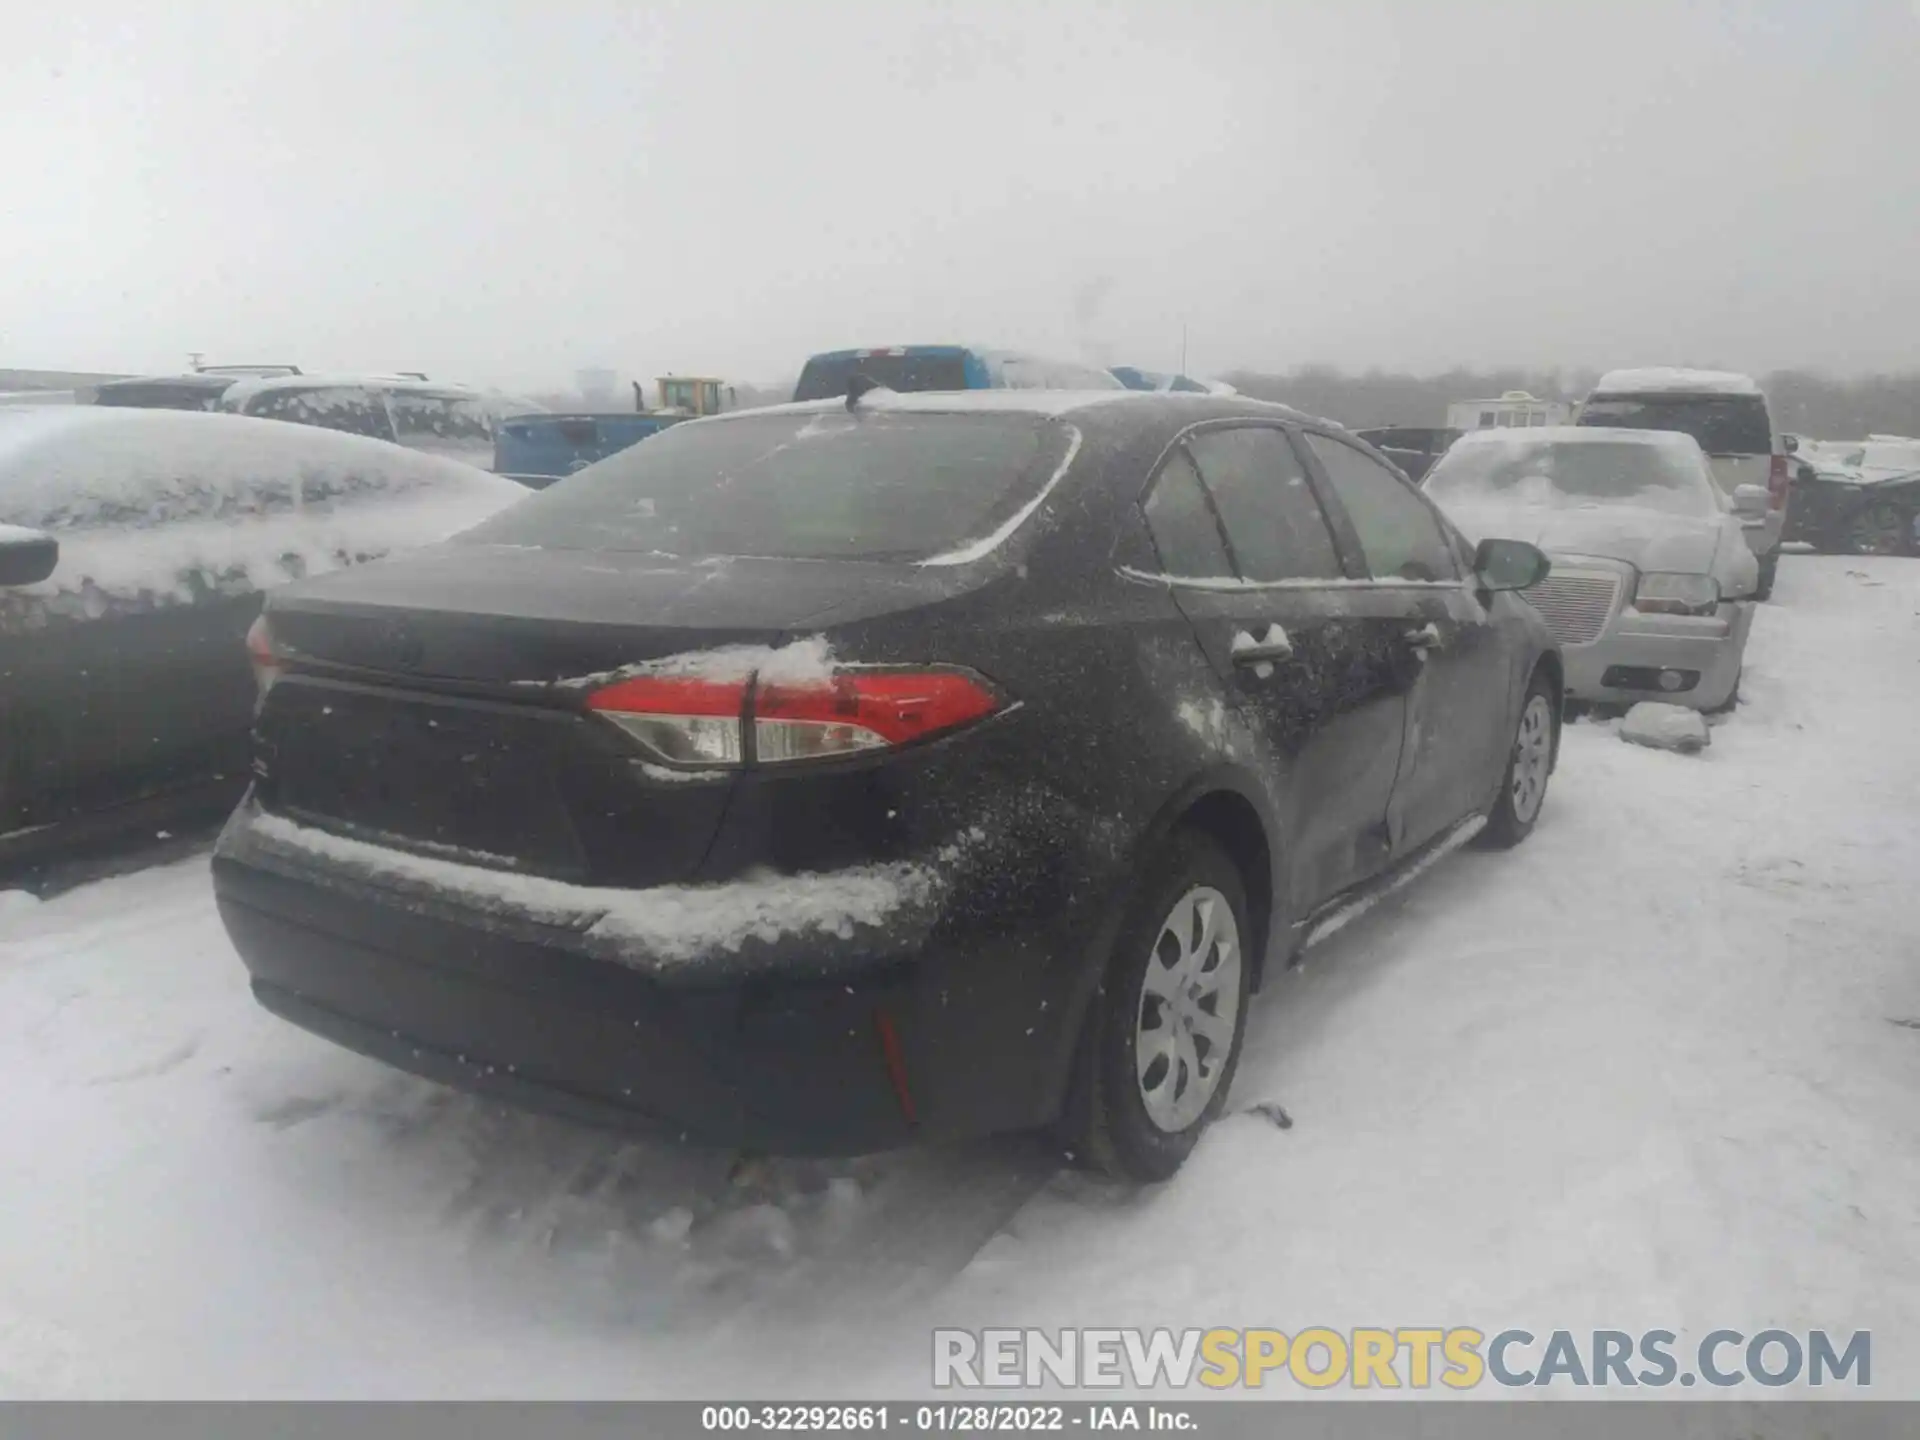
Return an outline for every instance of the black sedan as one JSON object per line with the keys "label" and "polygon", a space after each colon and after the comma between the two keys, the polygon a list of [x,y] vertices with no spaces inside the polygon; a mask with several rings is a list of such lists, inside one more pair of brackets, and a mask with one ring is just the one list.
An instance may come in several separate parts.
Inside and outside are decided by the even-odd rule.
{"label": "black sedan", "polygon": [[245,788],[255,685],[240,641],[259,612],[261,592],[287,580],[443,538],[485,518],[526,493],[512,483],[451,461],[333,432],[174,410],[71,406],[0,411],[0,869],[36,866],[81,842],[164,821],[205,800],[213,817],[229,810]]}
{"label": "black sedan", "polygon": [[1510,846],[1533,828],[1557,751],[1562,664],[1541,620],[1511,592],[1543,577],[1545,557],[1522,543],[1467,544],[1414,488],[1332,425],[1251,400],[1137,393],[872,394],[685,423],[577,474],[432,552],[277,591],[263,616],[255,782],[215,853],[218,906],[262,1004],[300,1025],[413,1072],[585,1120],[780,1153],[857,1153],[927,1138],[1055,1126],[1079,1158],[1128,1177],[1170,1175],[1225,1100],[1252,991],[1314,938],[1474,833]]}
{"label": "black sedan", "polygon": [[1864,555],[1920,555],[1920,442],[1886,437],[1850,445],[1802,446],[1795,456],[1797,479],[1792,491],[1783,537],[1785,541],[1809,543],[1819,552]]}

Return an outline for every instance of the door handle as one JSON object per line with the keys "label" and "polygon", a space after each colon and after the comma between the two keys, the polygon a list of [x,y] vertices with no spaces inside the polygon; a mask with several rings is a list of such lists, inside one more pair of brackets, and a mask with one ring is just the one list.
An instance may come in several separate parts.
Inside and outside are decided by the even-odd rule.
{"label": "door handle", "polygon": [[1294,650],[1290,640],[1281,626],[1270,623],[1263,638],[1257,639],[1247,630],[1236,631],[1231,641],[1230,650],[1232,661],[1237,665],[1261,664],[1293,658]]}
{"label": "door handle", "polygon": [[1444,643],[1443,637],[1437,625],[1430,622],[1425,626],[1405,632],[1405,640],[1417,651],[1428,651],[1442,648]]}

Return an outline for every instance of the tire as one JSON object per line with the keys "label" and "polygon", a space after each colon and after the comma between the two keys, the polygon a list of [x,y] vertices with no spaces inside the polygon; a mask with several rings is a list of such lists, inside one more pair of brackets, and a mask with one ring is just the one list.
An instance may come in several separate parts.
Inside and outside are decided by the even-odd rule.
{"label": "tire", "polygon": [[1847,522],[1843,539],[1843,553],[1857,556],[1880,555],[1910,555],[1914,553],[1914,516],[1909,510],[1892,501],[1882,501],[1863,508]]}
{"label": "tire", "polygon": [[[1250,988],[1252,931],[1240,871],[1217,843],[1197,830],[1176,830],[1154,860],[1122,925],[1099,992],[1092,1003],[1060,1134],[1074,1164],[1125,1180],[1149,1184],[1173,1176],[1225,1103],[1241,1052]],[[1144,1038],[1168,1035],[1168,1047],[1140,1064]],[[1183,963],[1188,967],[1184,985],[1168,983]]]}
{"label": "tire", "polygon": [[1542,808],[1557,746],[1557,721],[1552,687],[1544,675],[1536,673],[1529,686],[1516,726],[1514,742],[1481,838],[1488,847],[1503,849],[1515,847],[1532,832]]}
{"label": "tire", "polygon": [[1755,595],[1756,600],[1763,602],[1770,601],[1774,589],[1780,556],[1780,549],[1776,548],[1759,559],[1759,580]]}
{"label": "tire", "polygon": [[1736,676],[1733,686],[1727,697],[1721,704],[1704,710],[1704,714],[1716,716],[1732,713],[1738,704],[1740,697],[1740,686],[1743,673],[1743,669]]}

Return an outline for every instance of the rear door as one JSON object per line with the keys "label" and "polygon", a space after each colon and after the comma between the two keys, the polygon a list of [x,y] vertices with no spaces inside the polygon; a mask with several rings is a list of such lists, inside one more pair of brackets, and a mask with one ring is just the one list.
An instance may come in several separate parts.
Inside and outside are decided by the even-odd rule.
{"label": "rear door", "polygon": [[1281,428],[1230,424],[1199,429],[1169,456],[1147,501],[1147,518],[1168,573],[1179,577],[1172,590],[1215,670],[1284,773],[1273,777],[1274,796],[1292,861],[1291,914],[1301,915],[1332,894],[1380,870],[1388,858],[1386,818],[1402,746],[1406,708],[1405,684],[1365,626],[1351,618],[1346,571],[1314,489]]}
{"label": "rear door", "polygon": [[1456,538],[1424,496],[1355,445],[1329,435],[1307,432],[1301,437],[1317,463],[1344,532],[1358,548],[1369,578],[1365,608],[1368,619],[1411,678],[1404,758],[1390,812],[1389,828],[1397,854],[1413,851],[1488,802],[1510,741],[1511,667],[1501,629],[1466,579]]}

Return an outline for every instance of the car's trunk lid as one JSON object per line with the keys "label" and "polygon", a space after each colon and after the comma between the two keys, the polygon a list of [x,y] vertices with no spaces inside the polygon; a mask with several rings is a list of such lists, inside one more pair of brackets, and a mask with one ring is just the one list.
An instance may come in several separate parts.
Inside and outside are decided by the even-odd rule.
{"label": "car's trunk lid", "polygon": [[695,876],[726,811],[737,772],[678,770],[654,763],[585,703],[597,685],[634,666],[725,650],[731,663],[836,626],[938,600],[968,584],[963,571],[836,563],[733,560],[693,564],[659,557],[453,544],[401,563],[373,565],[276,593],[267,617],[286,668],[264,700],[257,726],[260,803],[301,822],[418,852],[583,882],[629,886],[680,882]]}

